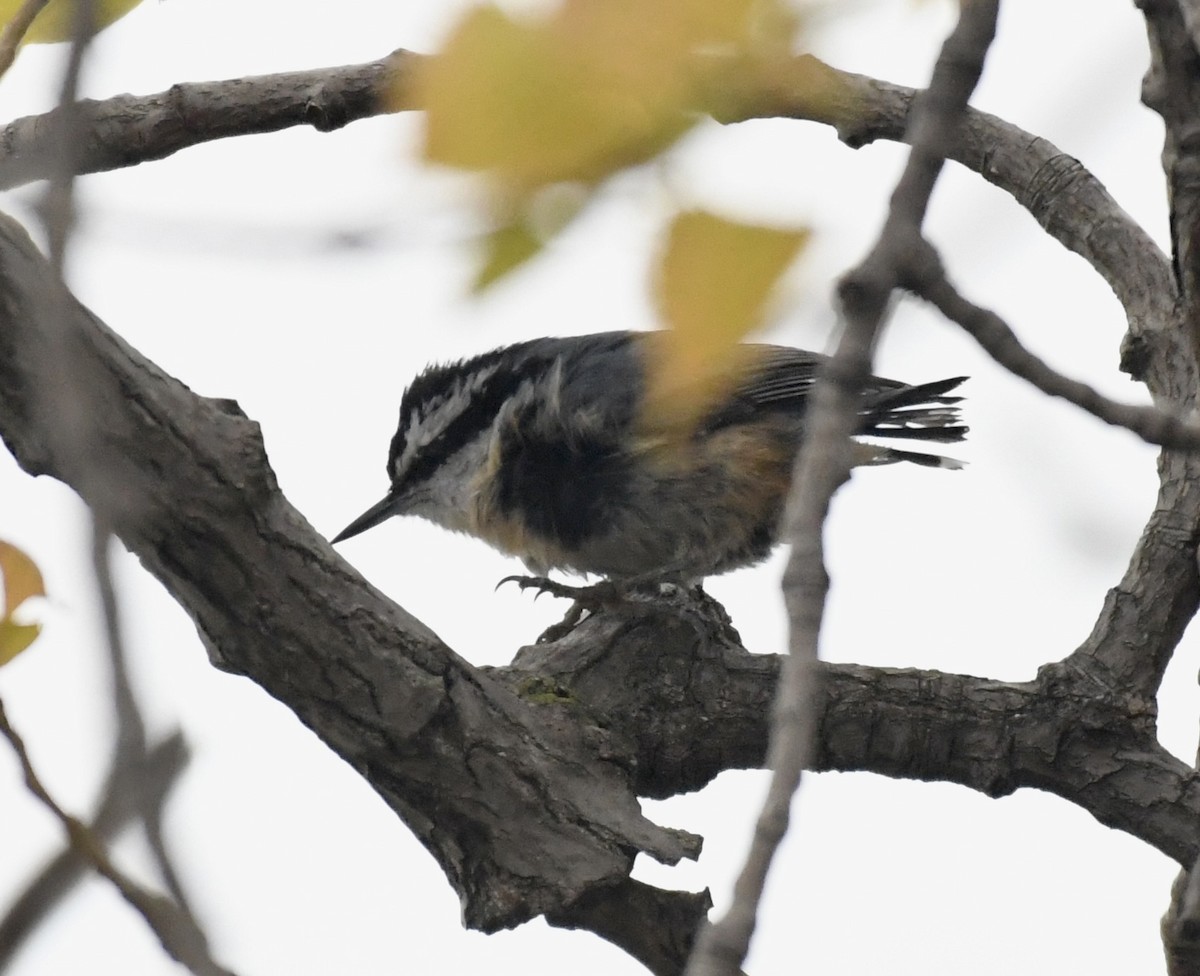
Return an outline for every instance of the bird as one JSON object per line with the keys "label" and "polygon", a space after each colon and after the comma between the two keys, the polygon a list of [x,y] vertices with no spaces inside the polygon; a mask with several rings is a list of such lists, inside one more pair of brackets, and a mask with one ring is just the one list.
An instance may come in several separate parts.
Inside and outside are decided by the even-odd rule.
{"label": "bird", "polygon": [[[746,343],[728,384],[683,437],[677,437],[652,412],[647,366],[662,347],[663,333],[615,331],[580,336],[535,338],[447,364],[430,366],[413,380],[401,398],[399,422],[388,453],[389,492],[331,540],[338,544],[398,515],[418,515],[452,531],[467,533],[516,558],[541,579],[552,571],[616,581],[660,578],[689,584],[764,560],[778,542],[795,460],[803,442],[808,400],[826,356],[786,346]],[[874,376],[867,380],[860,401],[858,434],[920,442],[958,442],[967,434],[954,392],[966,376],[912,385]],[[908,462],[935,468],[959,468],[962,462],[941,455],[859,443],[859,463]]]}

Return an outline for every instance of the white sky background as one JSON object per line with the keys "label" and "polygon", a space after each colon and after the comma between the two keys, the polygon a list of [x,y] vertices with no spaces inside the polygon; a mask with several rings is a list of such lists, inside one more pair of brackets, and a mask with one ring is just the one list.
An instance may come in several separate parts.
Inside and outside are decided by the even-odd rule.
{"label": "white sky background", "polygon": [[[818,242],[792,278],[773,339],[828,349],[834,325],[831,281],[864,253],[877,229],[904,151],[888,144],[851,152],[820,126],[784,121],[702,127],[657,170],[629,175],[539,262],[479,301],[463,298],[471,265],[451,180],[414,164],[419,117],[372,119],[331,135],[301,130],[205,145],[161,162],[80,181],[85,220],[70,257],[74,291],[133,345],[202,394],[234,398],[258,421],[283,491],[320,531],[333,534],[386,491],[384,460],[403,386],[422,365],[530,336],[652,326],[645,271],[669,196],[743,217],[814,225]],[[182,725],[196,753],[169,806],[169,834],[218,958],[244,976],[260,974],[642,973],[637,963],[590,935],[554,932],[539,922],[490,938],[461,930],[457,900],[433,861],[363,781],[255,684],[211,669],[187,617],[124,553],[118,568],[135,683],[154,733]],[[953,474],[901,466],[860,472],[838,497],[828,540],[833,588],[823,651],[828,660],[939,668],[1021,681],[1083,640],[1154,503],[1153,451],[1011,381],[932,312],[904,302],[880,350],[879,372],[915,381],[969,373],[967,471]],[[827,974],[1161,973],[1157,924],[1176,868],[1163,856],[1059,799],[1029,791],[995,802],[959,787],[849,774],[806,777],[792,835],[778,860],[748,970],[755,975],[805,970]],[[1010,2],[975,104],[1048,138],[1087,164],[1162,244],[1167,234],[1158,119],[1137,102],[1147,55],[1141,19],[1127,0]],[[90,96],[160,91],[172,83],[373,60],[398,46],[431,51],[463,5],[450,2],[151,0],[98,39],[85,86]],[[111,731],[107,679],[87,558],[82,505],[57,482],[29,479],[0,451],[0,536],[21,545],[43,567],[52,596],[44,638],[0,674],[0,692],[48,785],[68,808],[87,813],[105,771]],[[953,166],[937,190],[928,229],[965,294],[1005,316],[1029,345],[1071,374],[1125,399],[1142,395],[1116,368],[1124,322],[1117,302],[1087,265],[1052,242],[1007,196]],[[493,584],[520,567],[474,541],[397,519],[343,546],[344,556],[474,663],[503,663],[566,608]],[[14,976],[64,972],[177,973],[144,925],[103,883],[91,881],[56,912],[13,967]],[[950,3],[856,3],[816,39],[816,51],[837,65],[912,85],[924,82],[954,12]],[[727,773],[702,793],[648,806],[652,818],[706,836],[700,862],[671,869],[639,863],[638,876],[668,886],[711,889],[723,909],[766,781],[762,773]],[[21,787],[15,760],[0,748],[0,906],[61,842],[57,828]],[[785,643],[778,560],[713,582],[752,651],[780,651]],[[1189,635],[1172,664],[1161,700],[1164,743],[1189,762],[1196,750],[1198,641]],[[0,85],[0,119],[45,109],[54,101],[61,51],[28,50]],[[139,838],[116,845],[123,865],[147,864]],[[37,190],[26,189],[1,203],[24,219]]]}

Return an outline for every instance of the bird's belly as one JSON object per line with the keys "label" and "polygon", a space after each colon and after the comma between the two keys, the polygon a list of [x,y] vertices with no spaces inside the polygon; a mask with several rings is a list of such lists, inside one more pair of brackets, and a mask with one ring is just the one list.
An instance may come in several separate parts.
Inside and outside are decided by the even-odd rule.
{"label": "bird's belly", "polygon": [[[605,481],[602,492],[580,491],[587,482],[568,469],[559,470],[558,491],[543,483],[541,495],[553,511],[530,511],[530,498],[522,497],[522,506],[500,506],[489,492],[480,492],[469,531],[498,549],[519,557],[534,572],[556,570],[618,578],[658,574],[697,579],[762,560],[774,545],[790,478],[795,439],[791,431],[741,428],[730,428],[707,435],[702,443],[676,448],[624,465],[622,479]],[[586,508],[577,509],[563,502],[573,498],[587,499]]]}

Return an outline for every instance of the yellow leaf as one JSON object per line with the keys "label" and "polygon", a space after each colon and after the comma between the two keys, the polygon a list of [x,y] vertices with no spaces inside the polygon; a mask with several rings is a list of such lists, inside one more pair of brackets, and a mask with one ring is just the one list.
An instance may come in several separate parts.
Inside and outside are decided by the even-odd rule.
{"label": "yellow leaf", "polygon": [[606,177],[656,157],[700,120],[702,102],[710,105],[738,78],[741,65],[768,54],[790,53],[799,20],[785,0],[563,0],[549,13],[539,17],[515,18],[490,5],[472,8],[452,31],[441,52],[422,61],[415,74],[397,82],[398,103],[424,109],[424,157],[429,162],[477,171],[489,182],[487,202],[496,231],[485,240],[486,258],[474,287],[483,288],[533,256],[556,230],[545,232],[532,217],[537,195],[566,183],[581,191],[580,208]]}
{"label": "yellow leaf", "polygon": [[472,284],[472,291],[481,292],[537,255],[553,237],[579,213],[587,198],[587,192],[577,184],[559,183],[544,188],[519,201],[519,210],[497,211],[497,226],[483,238],[484,261]]}
{"label": "yellow leaf", "polygon": [[33,642],[40,632],[41,626],[36,624],[30,625],[18,625],[9,620],[0,621],[0,666],[6,664]]}
{"label": "yellow leaf", "polygon": [[543,246],[542,240],[534,234],[527,223],[521,219],[505,224],[488,234],[484,240],[485,258],[472,283],[473,291],[480,292],[523,264],[540,252]]}
{"label": "yellow leaf", "polygon": [[30,558],[21,550],[9,543],[0,540],[0,578],[3,582],[5,599],[4,608],[4,617],[9,617],[27,598],[45,595],[44,583],[39,570]]}
{"label": "yellow leaf", "polygon": [[671,228],[656,280],[656,299],[668,329],[653,347],[648,382],[647,416],[654,416],[656,425],[683,435],[697,423],[714,401],[728,391],[743,368],[748,347],[741,344],[743,338],[761,322],[774,285],[810,236],[806,229],[784,230],[735,222],[707,213],[695,211],[679,214]]}
{"label": "yellow leaf", "polygon": [[[24,36],[23,43],[52,43],[73,40],[74,34],[75,0],[50,0],[46,7],[39,13]],[[95,0],[93,9],[96,20],[96,31],[101,30],[123,17],[141,2],[141,0]],[[6,23],[14,17],[22,4],[22,0],[0,0],[0,23]]]}
{"label": "yellow leaf", "polygon": [[30,558],[18,548],[0,540],[0,581],[3,585],[4,593],[3,613],[0,617],[0,665],[5,664],[32,643],[40,631],[40,625],[25,625],[16,623],[12,618],[16,610],[29,598],[46,595],[40,571]]}
{"label": "yellow leaf", "polygon": [[695,123],[695,117],[684,112],[688,90],[685,78],[661,57],[661,43],[641,43],[648,33],[635,22],[627,24],[621,47],[617,30],[584,31],[575,4],[552,19],[517,22],[493,7],[476,8],[463,20],[440,54],[426,61],[418,76],[418,101],[425,110],[425,156],[429,161],[487,172],[504,194],[522,195],[550,182],[569,180],[593,183],[617,169],[649,159]]}

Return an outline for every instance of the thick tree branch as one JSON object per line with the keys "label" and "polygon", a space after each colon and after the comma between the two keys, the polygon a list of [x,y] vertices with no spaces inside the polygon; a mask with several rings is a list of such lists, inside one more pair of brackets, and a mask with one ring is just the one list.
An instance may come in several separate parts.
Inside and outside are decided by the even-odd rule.
{"label": "thick tree branch", "polygon": [[1200,782],[1191,768],[1162,749],[1153,738],[1154,711],[1151,703],[1129,703],[1119,692],[1112,695],[1080,671],[1065,665],[1046,666],[1033,683],[1011,683],[933,672],[827,665],[820,769],[867,769],[890,776],[956,782],[992,796],[1005,795],[1020,787],[1038,787],[1073,801],[1106,825],[1134,834],[1180,863],[1189,865],[1200,851]]}
{"label": "thick tree branch", "polygon": [[567,909],[547,916],[548,924],[567,929],[585,928],[619,946],[658,976],[672,976],[679,973],[693,946],[694,937],[712,904],[708,892],[694,893],[661,890],[632,879],[627,879],[612,889],[601,889],[582,898]]}
{"label": "thick tree branch", "polygon": [[1198,862],[1189,869],[1181,871],[1172,886],[1169,908],[1162,920],[1160,928],[1166,956],[1168,976],[1191,976],[1200,971],[1200,874]]}
{"label": "thick tree branch", "polygon": [[556,709],[524,701],[501,682],[468,666],[423,626],[364,582],[282,498],[265,459],[258,431],[230,402],[201,399],[136,354],[81,306],[69,305],[68,338],[94,366],[97,456],[108,460],[100,478],[92,465],[54,455],[30,385],[48,308],[44,297],[53,284],[44,261],[21,229],[7,219],[0,222],[0,434],[26,470],[62,478],[88,498],[97,483],[122,485],[119,505],[107,504],[114,531],[191,615],[216,664],[252,676],[366,777],[434,855],[461,896],[467,924],[485,930],[515,925],[538,914],[569,909],[581,896],[622,884],[638,851],[669,862],[698,853],[697,838],[655,826],[642,817],[631,787],[630,759],[603,729],[564,722]]}
{"label": "thick tree branch", "polygon": [[[747,655],[728,641],[727,623],[705,620],[715,639],[698,650],[687,622],[601,614],[557,646],[526,649],[511,670],[474,670],[347,568],[278,493],[254,426],[230,403],[196,397],[123,344],[83,309],[71,304],[71,330],[97,371],[108,486],[119,485],[118,534],[191,614],[216,664],[251,675],[360,770],[435,855],[462,898],[468,924],[490,930],[546,911],[554,924],[584,927],[610,938],[659,973],[678,973],[705,896],[660,891],[628,881],[627,871],[637,849],[668,860],[695,852],[694,840],[647,824],[632,794],[666,795],[700,786],[723,768],[761,765],[766,747],[765,707],[775,690],[779,660]],[[935,673],[823,666],[816,766],[956,781],[995,796],[1024,785],[1052,790],[1190,866],[1199,852],[1200,801],[1193,772],[1153,742],[1153,702],[1123,682],[1141,654],[1165,667],[1158,635],[1174,640],[1196,608],[1197,478],[1183,455],[1166,454],[1160,503],[1121,586],[1111,593],[1092,637],[1073,658],[1024,686]],[[1131,369],[1159,396],[1180,398],[1194,390],[1194,371],[1173,342],[1175,287],[1163,256],[1082,167],[1047,144],[985,115],[969,112],[963,135],[947,151],[1014,194],[1054,236],[1095,264],[1126,306],[1133,338]],[[388,61],[336,75],[323,71],[183,88],[183,97],[160,96],[156,127],[115,111],[92,131],[111,126],[88,165],[104,168],[155,158],[207,139],[310,123],[326,129],[385,109],[380,97]],[[26,344],[38,342],[44,272],[26,237],[7,222],[0,225],[0,433],[27,470],[56,475],[88,495],[97,490],[84,466],[57,456],[31,397]],[[900,137],[910,94],[859,78],[876,102],[852,100],[834,121],[848,142]],[[36,119],[0,131],[0,184],[41,176]],[[245,114],[234,122],[214,108],[243,85],[265,87],[243,93]],[[636,668],[656,670],[660,680],[635,681]],[[282,79],[279,89],[262,114],[263,95]],[[307,101],[310,85],[329,84]],[[24,149],[5,157],[14,138]],[[547,703],[547,675],[557,681]],[[596,639],[607,626],[613,643]]]}
{"label": "thick tree branch", "polygon": [[[1100,680],[1084,659],[1076,657],[1044,667],[1034,681],[1014,683],[951,673],[821,663],[815,769],[868,771],[894,777],[953,782],[992,796],[1007,795],[1024,786],[1049,791],[1085,809],[1100,822],[1135,836],[1183,865],[1200,856],[1200,778],[1155,742],[1155,703]],[[585,621],[561,642],[524,647],[511,667],[496,672],[517,686],[552,694],[584,724],[602,719],[614,741],[632,743],[640,793],[659,796],[699,789],[724,769],[762,766],[765,756],[769,704],[775,693],[783,657],[748,653],[719,622],[697,618],[707,636],[697,649],[694,626],[683,620],[652,616],[636,619],[606,610]]]}

